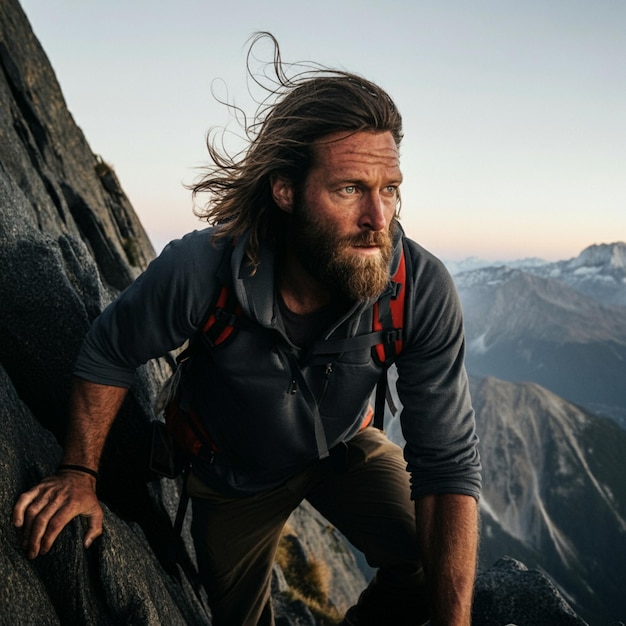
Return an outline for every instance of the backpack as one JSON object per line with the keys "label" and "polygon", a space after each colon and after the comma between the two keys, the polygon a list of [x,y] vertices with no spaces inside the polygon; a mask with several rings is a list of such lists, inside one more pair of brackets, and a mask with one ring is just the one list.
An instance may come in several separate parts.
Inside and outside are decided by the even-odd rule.
{"label": "backpack", "polygon": [[[167,472],[154,470],[169,477],[177,476],[186,461],[196,458],[210,463],[218,449],[203,427],[201,421],[192,409],[183,410],[179,403],[178,382],[185,365],[194,353],[202,349],[210,349],[224,344],[243,328],[249,329],[255,324],[243,316],[243,312],[236,298],[228,277],[232,250],[232,246],[224,256],[217,273],[221,286],[206,314],[204,323],[185,349],[176,357],[177,367],[175,373],[161,392],[157,412],[164,414],[166,435],[170,438],[175,450],[175,464],[170,464]],[[394,415],[396,411],[388,386],[388,369],[402,350],[403,328],[405,304],[406,262],[403,248],[399,265],[392,279],[394,290],[382,296],[374,303],[372,332],[348,338],[321,340],[313,344],[309,355],[318,356],[371,347],[374,360],[383,367],[376,388],[374,409],[369,411],[364,424],[383,429],[385,400]]]}
{"label": "backpack", "polygon": [[[193,409],[181,407],[179,383],[183,370],[193,354],[202,349],[210,349],[226,343],[241,328],[249,329],[255,324],[244,317],[230,282],[230,262],[233,246],[224,254],[217,273],[220,288],[204,317],[205,322],[176,359],[177,366],[174,373],[164,386],[155,405],[155,413],[163,415],[165,421],[153,420],[150,468],[155,473],[170,478],[183,477],[183,488],[173,529],[173,542],[180,535],[188,500],[184,485],[194,458],[211,463],[219,449],[211,439]],[[382,295],[373,305],[372,332],[348,338],[321,340],[314,343],[309,356],[320,356],[371,347],[374,360],[383,367],[376,388],[374,408],[367,412],[362,428],[372,425],[383,430],[385,401],[394,415],[396,410],[388,385],[388,369],[402,350],[406,287],[406,254],[403,246],[398,268],[392,279],[393,291]]]}

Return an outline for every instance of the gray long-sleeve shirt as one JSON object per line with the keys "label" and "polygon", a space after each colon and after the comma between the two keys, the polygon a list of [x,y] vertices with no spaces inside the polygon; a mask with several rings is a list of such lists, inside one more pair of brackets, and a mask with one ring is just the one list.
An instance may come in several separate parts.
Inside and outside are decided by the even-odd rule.
{"label": "gray long-sleeve shirt", "polygon": [[[234,291],[246,317],[254,321],[256,328],[238,330],[226,344],[198,352],[183,381],[184,396],[200,416],[218,451],[213,465],[194,468],[201,477],[237,491],[249,492],[277,485],[333,446],[352,437],[359,429],[381,370],[369,348],[308,360],[304,351],[293,345],[286,336],[274,285],[274,256],[269,248],[262,250],[260,268],[252,276],[246,266],[243,239],[234,247],[228,270]],[[435,493],[457,493],[480,496],[480,467],[474,418],[464,366],[464,338],[460,306],[452,280],[441,263],[416,243],[406,239],[407,268],[403,350],[397,359],[399,397],[403,405],[401,423],[406,442],[405,453],[414,497]],[[201,327],[220,284],[217,276],[227,243],[213,243],[211,229],[194,232],[170,244],[148,269],[95,321],[86,338],[75,368],[75,375],[100,384],[131,387],[136,367],[181,345]],[[355,304],[324,333],[324,338],[344,338],[372,331],[372,300]],[[398,233],[390,275],[395,274],[404,236]]]}

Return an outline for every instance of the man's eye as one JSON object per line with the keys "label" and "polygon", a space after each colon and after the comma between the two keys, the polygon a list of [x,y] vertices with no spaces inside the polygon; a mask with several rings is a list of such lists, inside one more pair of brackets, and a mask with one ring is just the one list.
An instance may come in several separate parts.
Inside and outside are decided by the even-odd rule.
{"label": "man's eye", "polygon": [[385,188],[387,193],[394,196],[397,191],[397,186],[393,185],[390,185]]}
{"label": "man's eye", "polygon": [[344,193],[349,194],[347,195],[352,195],[357,192],[355,191],[357,190],[356,186],[352,185],[351,185],[343,188]]}

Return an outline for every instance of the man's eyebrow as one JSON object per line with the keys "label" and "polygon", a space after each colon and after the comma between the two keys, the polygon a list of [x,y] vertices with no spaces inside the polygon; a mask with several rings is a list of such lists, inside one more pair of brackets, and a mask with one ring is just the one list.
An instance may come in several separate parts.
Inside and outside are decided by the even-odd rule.
{"label": "man's eyebrow", "polygon": [[[359,176],[346,176],[338,175],[329,179],[332,185],[341,184],[349,184],[366,185],[369,183],[366,179]],[[394,184],[398,185],[402,183],[404,179],[403,175],[400,172],[398,175],[385,178],[382,186]]]}

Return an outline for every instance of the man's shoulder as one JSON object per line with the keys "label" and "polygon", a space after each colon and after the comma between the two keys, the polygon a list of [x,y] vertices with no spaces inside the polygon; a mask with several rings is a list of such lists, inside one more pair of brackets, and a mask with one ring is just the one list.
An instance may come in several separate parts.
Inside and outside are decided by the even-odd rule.
{"label": "man's shoulder", "polygon": [[213,256],[222,252],[226,244],[225,240],[215,237],[215,230],[212,226],[198,230],[194,230],[177,239],[170,241],[163,250],[162,254],[172,254],[184,256],[200,255]]}
{"label": "man's shoulder", "polygon": [[153,260],[148,268],[136,282],[137,285],[148,285],[150,289],[168,292],[173,296],[186,298],[188,294],[193,294],[202,299],[206,293],[211,294],[216,282],[218,272],[221,266],[225,251],[230,243],[226,239],[214,238],[214,228],[193,231],[167,244],[157,258]]}
{"label": "man's shoulder", "polygon": [[215,237],[215,229],[210,227],[200,230],[195,230],[178,239],[173,240],[167,244],[153,263],[155,270],[178,273],[182,272],[194,274],[198,271],[206,272],[219,267],[225,252],[228,248],[230,241],[224,238]]}

